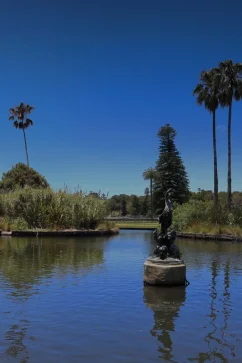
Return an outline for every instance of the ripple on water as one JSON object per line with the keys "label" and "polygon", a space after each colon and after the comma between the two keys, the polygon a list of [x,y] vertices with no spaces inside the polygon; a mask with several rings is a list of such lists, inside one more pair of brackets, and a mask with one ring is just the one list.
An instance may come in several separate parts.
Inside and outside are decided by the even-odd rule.
{"label": "ripple on water", "polygon": [[242,272],[240,265],[242,254],[241,245],[233,244],[178,240],[187,268],[187,275],[190,285],[186,288],[159,289],[143,286],[143,263],[154,247],[151,232],[138,231],[126,231],[113,238],[64,239],[60,241],[53,239],[34,240],[17,238],[1,240],[0,269],[0,286],[1,290],[0,311],[1,316],[0,337],[0,362],[78,362],[100,363],[109,361],[116,362],[186,362],[190,361],[205,362],[242,362],[241,330],[242,320],[240,312],[242,290],[240,287]]}

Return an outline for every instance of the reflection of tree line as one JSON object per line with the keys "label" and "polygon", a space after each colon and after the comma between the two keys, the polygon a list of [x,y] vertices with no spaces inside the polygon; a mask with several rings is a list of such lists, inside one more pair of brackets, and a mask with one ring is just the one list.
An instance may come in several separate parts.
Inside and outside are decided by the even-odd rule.
{"label": "reflection of tree line", "polygon": [[86,243],[76,241],[72,239],[68,239],[62,242],[55,240],[36,240],[32,241],[28,239],[18,238],[14,238],[12,239],[3,239],[0,243],[0,272],[13,284],[15,288],[25,287],[29,284],[34,284],[39,278],[44,277],[51,276],[55,268],[59,268],[61,272],[65,273],[66,271],[71,269],[77,272],[79,269],[89,269],[94,267],[103,263],[103,249],[99,247],[93,246],[93,241]]}
{"label": "reflection of tree line", "polygon": [[[208,325],[212,330],[204,337],[204,341],[208,344],[208,351],[198,353],[197,357],[187,359],[190,361],[196,361],[200,363],[207,361],[213,361],[230,362],[227,357],[229,353],[224,351],[224,349],[228,349],[232,358],[235,358],[235,349],[234,345],[228,343],[225,337],[228,333],[226,329],[231,310],[230,301],[230,294],[229,290],[230,286],[230,262],[229,257],[226,261],[224,266],[224,288],[222,305],[223,321],[223,327],[218,326],[217,319],[218,318],[217,314],[216,303],[220,301],[221,296],[218,295],[217,290],[217,285],[218,269],[221,265],[219,259],[215,257],[211,263],[211,273],[212,281],[210,291],[210,316],[209,314],[210,321]],[[186,293],[190,293],[184,288],[168,288],[168,289],[149,287],[144,287],[144,301],[147,306],[153,310],[155,323],[153,329],[151,329],[151,335],[157,338],[159,342],[159,353],[162,353],[162,358],[167,361],[173,361],[172,343],[171,333],[175,331],[175,321],[179,314],[180,307],[182,306],[186,298]]]}
{"label": "reflection of tree line", "polygon": [[[40,278],[45,277],[52,276],[54,268],[64,274],[71,271],[84,273],[104,262],[103,245],[107,239],[97,238],[89,239],[88,242],[73,239],[57,240],[50,239],[34,240],[19,238],[5,238],[0,240],[0,274],[12,285],[13,289],[11,295],[19,301],[23,303],[34,293],[31,288],[37,283]],[[9,345],[5,352],[5,354],[14,358],[21,359],[21,363],[25,363],[29,361],[29,354],[24,341],[29,323],[26,319],[23,318],[21,312],[19,323],[13,324],[5,334],[5,338]],[[94,244],[98,240],[98,245]],[[21,304],[22,309],[25,306]]]}

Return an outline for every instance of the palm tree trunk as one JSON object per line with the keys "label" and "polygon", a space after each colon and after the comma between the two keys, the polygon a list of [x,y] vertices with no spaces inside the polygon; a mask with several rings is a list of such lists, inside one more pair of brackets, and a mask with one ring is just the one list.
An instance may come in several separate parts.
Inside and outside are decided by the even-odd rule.
{"label": "palm tree trunk", "polygon": [[230,102],[228,113],[228,177],[227,184],[228,182],[227,191],[227,200],[229,212],[231,210],[232,200],[232,187],[231,168],[231,130],[232,112],[232,101]]}
{"label": "palm tree trunk", "polygon": [[150,182],[150,188],[151,202],[151,218],[153,221],[153,180],[151,177]]}
{"label": "palm tree trunk", "polygon": [[23,127],[24,140],[25,144],[25,148],[27,161],[27,165],[29,168],[29,160],[28,155],[27,144],[25,130]]}
{"label": "palm tree trunk", "polygon": [[216,113],[214,110],[213,115],[213,144],[214,162],[214,203],[216,218],[216,223],[217,221],[218,203],[218,179],[217,160],[217,156],[216,137]]}

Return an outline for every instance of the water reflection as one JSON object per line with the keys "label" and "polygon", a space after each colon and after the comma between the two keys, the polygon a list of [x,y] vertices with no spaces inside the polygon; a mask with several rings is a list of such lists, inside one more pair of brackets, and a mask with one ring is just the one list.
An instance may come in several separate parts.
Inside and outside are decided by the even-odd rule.
{"label": "water reflection", "polygon": [[[58,269],[59,274],[64,274],[68,271],[77,272],[81,269],[83,271],[92,269],[102,264],[104,260],[102,245],[99,240],[98,248],[95,244],[95,240],[92,240],[92,243],[79,242],[73,239],[68,239],[62,242],[61,240],[35,239],[34,240],[19,238],[0,239],[0,272],[18,291],[13,292],[17,295],[22,288],[25,291],[32,287],[32,285],[38,282],[40,278],[52,276],[54,270]],[[83,243],[80,249],[78,243]]]}
{"label": "water reflection", "polygon": [[27,363],[29,360],[29,353],[26,344],[23,342],[26,335],[27,330],[29,323],[26,319],[22,319],[19,324],[13,324],[10,328],[5,334],[5,338],[9,345],[5,352],[6,355],[14,358],[18,358],[18,360],[22,363]]}
{"label": "water reflection", "polygon": [[175,321],[179,316],[179,311],[181,307],[184,303],[186,298],[186,290],[184,287],[168,288],[161,288],[157,287],[145,286],[144,289],[144,302],[148,308],[152,310],[154,314],[154,326],[150,331],[151,335],[157,338],[159,342],[159,346],[158,351],[162,354],[162,358],[168,361],[172,359],[173,355],[172,351],[173,347],[172,334],[175,330]]}
{"label": "water reflection", "polygon": [[[208,316],[209,318],[208,331],[204,338],[209,350],[198,353],[197,357],[188,359],[191,361],[196,361],[200,363],[205,362],[230,362],[227,357],[230,355],[232,360],[235,356],[235,348],[234,344],[229,343],[229,337],[236,338],[230,335],[227,330],[227,324],[231,311],[230,294],[229,290],[230,286],[230,261],[228,257],[224,265],[222,265],[219,257],[213,257],[210,268],[211,272],[211,285],[209,291],[210,300],[209,301],[210,312]],[[224,292],[219,293],[218,279],[221,269],[223,272],[223,282]],[[221,320],[220,313],[222,313],[222,318]]]}

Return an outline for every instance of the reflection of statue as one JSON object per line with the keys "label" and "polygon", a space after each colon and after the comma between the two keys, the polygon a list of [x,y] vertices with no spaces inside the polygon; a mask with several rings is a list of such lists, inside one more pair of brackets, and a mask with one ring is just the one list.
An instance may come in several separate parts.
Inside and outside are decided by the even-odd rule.
{"label": "reflection of statue", "polygon": [[154,327],[150,331],[151,335],[157,338],[160,344],[158,349],[160,358],[160,352],[162,355],[162,359],[169,362],[172,358],[172,349],[173,343],[171,338],[170,333],[175,331],[175,321],[179,316],[179,311],[181,306],[185,301],[186,295],[186,291],[184,287],[168,288],[162,289],[155,287],[145,286],[143,292],[144,290],[144,301],[145,305],[153,311],[154,315]]}
{"label": "reflection of statue", "polygon": [[161,225],[161,230],[160,234],[156,229],[153,234],[153,235],[157,243],[157,246],[153,252],[154,255],[159,257],[163,260],[167,259],[168,257],[176,259],[181,259],[181,254],[178,246],[176,246],[174,242],[176,238],[176,232],[174,231],[167,233],[167,229],[171,226],[172,222],[172,203],[170,199],[171,193],[171,189],[168,189],[165,195],[165,207],[162,214],[159,218],[159,222]]}

